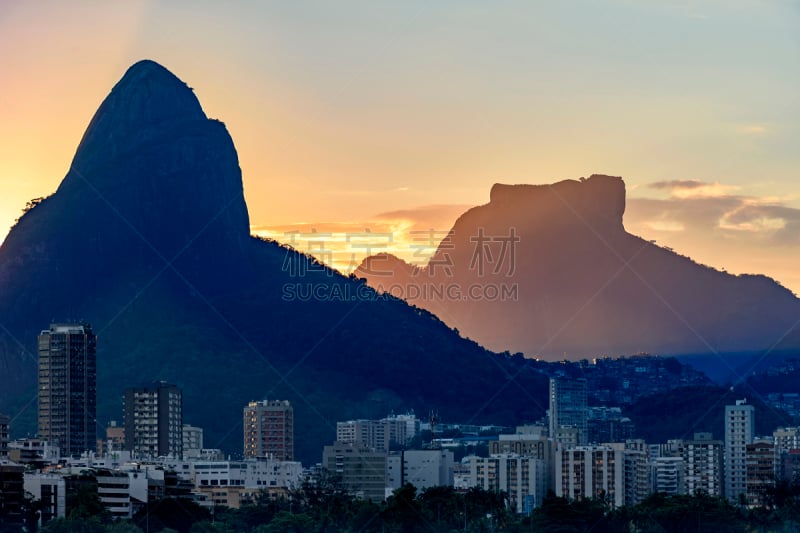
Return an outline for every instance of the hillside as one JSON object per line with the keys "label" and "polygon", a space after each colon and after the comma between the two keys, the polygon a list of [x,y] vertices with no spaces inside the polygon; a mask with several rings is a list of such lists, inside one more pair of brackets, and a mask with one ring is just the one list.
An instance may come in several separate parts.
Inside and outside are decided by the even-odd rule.
{"label": "hillside", "polygon": [[109,419],[121,419],[123,388],[156,379],[171,381],[184,389],[184,421],[206,429],[206,446],[242,453],[242,410],[248,401],[267,398],[290,399],[295,407],[296,456],[309,464],[318,461],[322,446],[335,438],[335,421],[355,417],[371,417],[412,408],[423,414],[434,408],[449,420],[507,422],[540,417],[544,407],[536,401],[519,401],[546,387],[545,379],[533,371],[517,371],[521,362],[486,350],[474,342],[462,338],[432,314],[392,298],[381,297],[358,280],[341,275],[288,248],[250,236],[237,152],[223,123],[207,118],[191,89],[163,67],[149,60],[132,65],[99,107],[57,192],[26,211],[0,248],[0,372],[6,380],[0,390],[0,411],[14,416],[12,434],[19,436],[36,432],[36,335],[53,321],[87,320],[98,335],[98,432]]}

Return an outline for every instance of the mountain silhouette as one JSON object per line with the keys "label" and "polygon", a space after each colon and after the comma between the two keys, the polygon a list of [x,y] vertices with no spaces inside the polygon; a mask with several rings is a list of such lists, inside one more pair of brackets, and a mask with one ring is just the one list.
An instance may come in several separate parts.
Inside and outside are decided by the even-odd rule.
{"label": "mountain silhouette", "polygon": [[223,123],[207,118],[190,87],[152,60],[132,65],[97,110],[56,193],[31,204],[0,247],[0,411],[14,416],[12,431],[17,436],[36,432],[36,335],[53,321],[86,320],[98,335],[98,435],[108,420],[121,418],[123,389],[156,379],[175,383],[184,390],[184,421],[206,428],[205,446],[242,453],[242,409],[251,399],[290,399],[295,409],[296,456],[306,462],[318,462],[322,446],[335,438],[335,421],[358,417],[376,417],[415,408],[419,414],[435,408],[444,419],[511,424],[543,415],[547,386],[541,374],[528,370],[522,358],[493,353],[462,337],[430,313],[395,298],[381,296],[355,277],[346,277],[285,246],[251,236],[236,149]]}
{"label": "mountain silhouette", "polygon": [[588,178],[562,181],[551,185],[493,185],[489,204],[472,208],[459,217],[426,266],[418,268],[386,254],[367,257],[354,274],[367,279],[371,286],[407,298],[409,302],[432,311],[463,334],[494,350],[522,351],[528,356],[555,359],[647,352],[651,353],[696,354],[740,352],[800,347],[797,325],[800,318],[800,301],[789,291],[765,276],[749,275],[734,276],[706,266],[624,231],[625,185],[620,177],[593,175]]}

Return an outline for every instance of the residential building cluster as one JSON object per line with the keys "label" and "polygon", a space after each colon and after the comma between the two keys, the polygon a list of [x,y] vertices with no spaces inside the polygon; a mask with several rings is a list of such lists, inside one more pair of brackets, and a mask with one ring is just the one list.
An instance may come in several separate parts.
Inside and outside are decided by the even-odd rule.
{"label": "residential building cluster", "polygon": [[97,493],[100,502],[113,517],[129,518],[150,502],[167,497],[189,498],[205,506],[222,505],[237,507],[265,493],[282,495],[298,488],[304,477],[302,465],[292,459],[294,434],[292,408],[288,401],[251,402],[244,407],[244,436],[243,460],[224,459],[221,450],[204,448],[204,429],[183,423],[183,394],[179,386],[161,381],[123,390],[122,425],[112,420],[101,437],[96,434],[96,338],[89,324],[54,324],[38,336],[39,370],[38,438],[9,440],[10,417],[0,414],[0,520],[5,525],[21,527],[24,496],[28,492],[41,504],[40,525],[69,514],[69,496],[88,489]]}
{"label": "residential building cluster", "polygon": [[[590,408],[587,404],[587,379],[551,378],[547,422],[517,427],[515,432],[496,435],[432,439],[427,450],[387,451],[383,442],[353,435],[368,435],[367,428],[379,425],[382,421],[351,421],[338,423],[338,441],[324,449],[322,467],[356,495],[375,500],[380,499],[405,482],[412,482],[418,489],[444,483],[463,490],[473,487],[506,493],[509,507],[523,514],[540,505],[548,490],[568,499],[602,498],[614,507],[637,504],[654,492],[677,495],[702,493],[727,498],[734,504],[757,507],[765,504],[767,495],[778,479],[800,482],[800,427],[778,428],[768,437],[755,437],[755,409],[744,400],[737,400],[734,405],[725,406],[725,440],[716,440],[710,432],[698,432],[691,437],[653,444],[634,438],[595,440],[589,420],[623,420],[618,410]],[[468,455],[456,463],[452,452],[466,443],[487,445],[488,455]]]}
{"label": "residential building cluster", "polygon": [[[778,479],[800,483],[800,427],[777,428],[768,437],[755,436],[755,408],[744,399],[724,407],[725,440],[715,440],[708,431],[654,445],[636,438],[631,422],[615,407],[590,407],[591,379],[560,376],[550,378],[548,415],[543,421],[514,428],[440,423],[434,415],[422,422],[411,412],[373,420],[362,419],[337,422],[335,440],[321,450],[321,462],[306,470],[295,459],[295,419],[292,404],[283,398],[252,401],[242,406],[242,460],[225,459],[221,450],[204,448],[203,429],[183,422],[183,394],[179,386],[161,381],[124,390],[121,425],[112,421],[99,438],[96,434],[96,339],[89,324],[54,324],[39,336],[39,432],[37,438],[9,439],[10,417],[0,414],[0,505],[6,521],[21,520],[21,506],[26,492],[41,502],[40,524],[68,515],[68,495],[90,487],[113,517],[129,518],[150,502],[166,497],[189,497],[202,505],[240,507],[266,493],[282,497],[306,483],[334,482],[359,497],[378,501],[409,482],[419,489],[450,485],[461,491],[473,487],[505,493],[510,509],[524,514],[541,505],[548,490],[568,499],[602,498],[612,507],[637,504],[652,493],[681,494],[703,493],[726,498],[739,506],[762,506]],[[677,377],[685,375],[663,361],[654,367]],[[481,453],[463,454],[465,443],[480,447]],[[458,438],[442,436],[446,432],[457,432]]]}

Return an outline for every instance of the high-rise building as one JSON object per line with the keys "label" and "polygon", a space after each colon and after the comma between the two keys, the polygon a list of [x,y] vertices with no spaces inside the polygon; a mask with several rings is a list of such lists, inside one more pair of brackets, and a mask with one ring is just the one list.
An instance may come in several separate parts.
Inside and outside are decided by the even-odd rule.
{"label": "high-rise building", "polygon": [[43,330],[38,338],[38,424],[40,437],[59,447],[62,455],[70,456],[94,449],[96,444],[96,338],[89,324],[52,324],[49,330]]}
{"label": "high-rise building", "polygon": [[156,382],[151,386],[125,389],[124,404],[125,449],[132,451],[134,455],[141,458],[165,456],[181,458],[183,447],[182,392],[177,386],[164,382]]}
{"label": "high-rise building", "polygon": [[736,400],[736,405],[729,405],[725,407],[725,495],[732,503],[738,503],[746,494],[746,446],[754,441],[755,421],[754,407],[744,400]]}
{"label": "high-rise building", "polygon": [[583,379],[559,378],[550,378],[549,385],[549,428],[551,438],[557,439],[560,428],[574,428],[578,430],[577,437],[579,445],[586,444],[588,435],[587,426],[588,407],[587,400],[588,395],[587,388],[587,381]]}
{"label": "high-rise building", "polygon": [[244,458],[272,456],[279,461],[294,461],[294,452],[293,409],[289,401],[283,400],[266,400],[251,402],[244,408]]}

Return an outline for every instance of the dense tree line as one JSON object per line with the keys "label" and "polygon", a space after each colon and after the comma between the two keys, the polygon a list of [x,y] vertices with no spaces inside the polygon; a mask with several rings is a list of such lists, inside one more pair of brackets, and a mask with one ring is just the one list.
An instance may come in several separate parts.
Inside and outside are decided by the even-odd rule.
{"label": "dense tree line", "polygon": [[706,494],[671,496],[656,493],[637,505],[614,509],[602,498],[571,501],[549,493],[541,506],[528,515],[519,515],[508,510],[503,494],[474,489],[461,493],[450,487],[436,487],[419,491],[410,484],[399,488],[385,502],[376,503],[358,499],[331,483],[326,486],[308,485],[286,497],[259,496],[254,503],[235,509],[220,507],[209,510],[187,499],[166,499],[150,503],[129,521],[113,521],[94,496],[83,494],[67,518],[52,521],[43,528],[43,532],[130,533],[168,531],[183,533],[214,533],[254,532],[261,533],[394,532],[399,533],[423,531],[450,532],[536,532],[559,533],[600,532],[699,532],[714,531],[737,532],[779,532],[800,530],[800,488],[781,484],[772,492],[768,507],[749,510]]}

